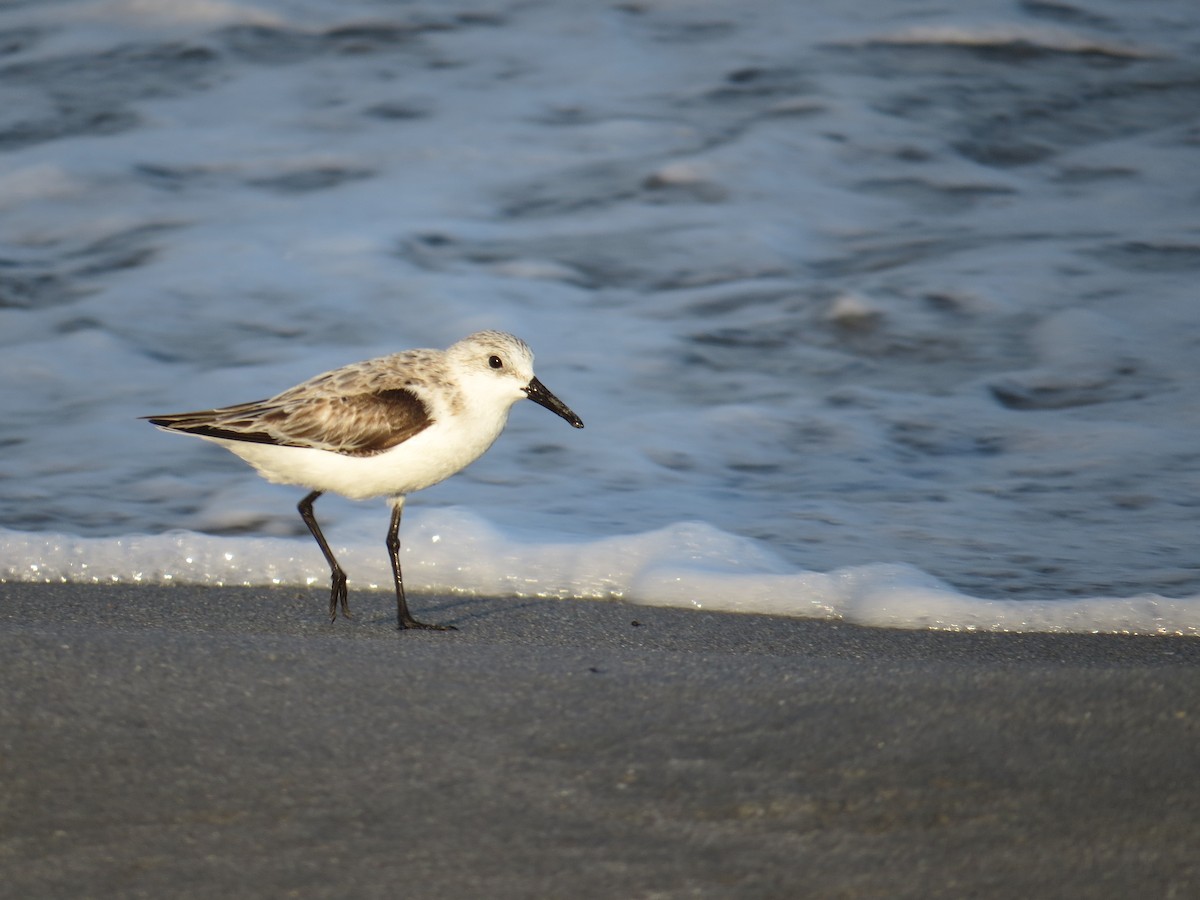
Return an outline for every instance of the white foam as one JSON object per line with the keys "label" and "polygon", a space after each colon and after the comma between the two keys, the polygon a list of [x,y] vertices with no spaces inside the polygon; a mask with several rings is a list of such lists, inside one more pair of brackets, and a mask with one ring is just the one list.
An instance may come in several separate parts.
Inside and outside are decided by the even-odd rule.
{"label": "white foam", "polygon": [[1160,51],[1127,43],[1115,41],[1060,27],[1010,22],[925,25],[902,28],[890,33],[871,36],[869,42],[900,45],[936,45],[978,47],[1003,47],[1017,44],[1065,53],[1099,53],[1110,56],[1129,58],[1144,58],[1160,55]]}
{"label": "white foam", "polygon": [[0,209],[39,200],[67,198],[82,191],[82,185],[60,167],[47,164],[34,164],[17,170],[0,174]]}
{"label": "white foam", "polygon": [[61,22],[76,21],[119,22],[123,27],[143,28],[160,27],[165,25],[218,26],[233,24],[279,25],[284,19],[252,4],[230,2],[226,0],[92,0],[73,4],[70,8],[48,18]]}
{"label": "white foam", "polygon": [[[824,574],[791,568],[758,542],[724,533],[704,523],[681,523],[652,532],[595,540],[544,542],[505,535],[478,516],[464,510],[442,509],[410,514],[403,533],[403,562],[407,590],[412,594],[459,594],[521,598],[617,600],[635,604],[842,621],[888,628],[969,631],[1200,635],[1200,596],[1169,598],[1150,593],[1131,597],[1040,600],[996,600],[971,597],[908,565],[880,564],[844,568]],[[327,568],[308,538],[227,538],[188,532],[109,539],[0,530],[4,559],[21,561],[0,568],[0,582],[169,585],[309,586],[320,594],[329,580]],[[348,543],[333,543],[333,550],[350,576],[351,590],[391,588],[383,544],[360,535]]]}

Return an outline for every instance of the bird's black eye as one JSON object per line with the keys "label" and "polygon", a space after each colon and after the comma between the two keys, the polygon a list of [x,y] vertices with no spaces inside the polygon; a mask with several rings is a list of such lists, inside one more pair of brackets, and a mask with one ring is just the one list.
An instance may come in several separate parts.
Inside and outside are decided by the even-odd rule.
{"label": "bird's black eye", "polygon": [[503,367],[503,361],[499,356],[493,355],[490,356],[488,361],[491,368],[495,369],[499,369]]}

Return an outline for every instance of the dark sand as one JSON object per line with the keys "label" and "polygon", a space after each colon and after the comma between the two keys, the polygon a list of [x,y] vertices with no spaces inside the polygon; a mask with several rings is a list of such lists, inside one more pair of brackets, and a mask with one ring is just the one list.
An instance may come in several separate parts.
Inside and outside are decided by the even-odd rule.
{"label": "dark sand", "polygon": [[820,622],[631,607],[613,603],[415,598],[417,616],[457,624],[459,633],[396,633],[385,593],[351,593],[354,621],[324,622],[321,591],[7,585],[0,585],[0,650],[5,698],[0,708],[0,893],[13,898],[147,897],[514,898],[1188,898],[1200,896],[1200,639],[1103,636],[979,635],[876,630]]}

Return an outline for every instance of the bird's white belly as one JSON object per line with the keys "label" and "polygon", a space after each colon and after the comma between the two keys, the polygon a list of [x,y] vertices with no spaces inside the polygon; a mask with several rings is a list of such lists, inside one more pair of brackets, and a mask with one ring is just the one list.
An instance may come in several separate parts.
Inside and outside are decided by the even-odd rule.
{"label": "bird's white belly", "polygon": [[486,451],[502,430],[507,417],[503,416],[493,427],[458,427],[453,419],[440,422],[387,451],[369,456],[352,456],[324,450],[215,439],[222,445],[249,463],[268,481],[301,486],[320,491],[330,491],[357,500],[383,496],[404,495],[433,485],[463,469]]}

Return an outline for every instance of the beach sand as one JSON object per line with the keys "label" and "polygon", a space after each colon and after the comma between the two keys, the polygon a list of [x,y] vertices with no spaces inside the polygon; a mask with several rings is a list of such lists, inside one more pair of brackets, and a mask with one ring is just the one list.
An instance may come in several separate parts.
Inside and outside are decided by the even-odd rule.
{"label": "beach sand", "polygon": [[2,584],[0,647],[5,699],[0,706],[0,893],[5,897],[673,898],[1200,897],[1200,641],[1192,638],[903,632],[810,621],[568,601],[414,597],[416,616],[459,626],[456,633],[396,633],[387,593],[351,591],[352,620],[327,623],[323,590]]}

